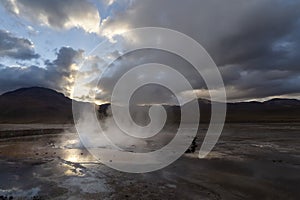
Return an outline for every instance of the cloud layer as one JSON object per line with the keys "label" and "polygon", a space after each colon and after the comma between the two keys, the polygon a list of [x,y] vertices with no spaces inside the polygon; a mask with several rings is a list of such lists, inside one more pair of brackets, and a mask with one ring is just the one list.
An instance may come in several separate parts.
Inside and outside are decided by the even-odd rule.
{"label": "cloud layer", "polygon": [[[208,52],[219,67],[225,83],[229,100],[237,100],[262,98],[282,95],[289,96],[299,96],[300,92],[300,11],[300,2],[296,0],[254,0],[250,1],[230,0],[225,1],[213,0],[208,1],[204,0],[149,0],[106,0],[102,2],[109,8],[97,8],[92,0],[38,0],[0,0],[7,10],[20,18],[39,25],[58,30],[68,30],[74,28],[80,28],[88,32],[97,32],[100,36],[104,36],[113,41],[117,38],[119,33],[131,28],[152,26],[170,28],[184,33],[199,42]],[[72,48],[62,47],[57,53],[57,58],[45,63],[45,69],[34,65],[27,67],[8,67],[5,62],[0,62],[0,75],[1,91],[5,91],[15,88],[35,85],[53,88],[68,94],[71,88],[78,63],[84,56],[83,50],[76,50]],[[205,92],[206,87],[201,78],[194,73],[189,63],[171,54],[146,50],[122,59],[118,60],[104,76],[104,85],[99,96],[104,100],[108,100],[111,93],[112,87],[118,77],[132,66],[150,62],[157,62],[171,66],[178,70],[189,79],[196,90]],[[34,50],[34,46],[30,40],[17,37],[6,31],[0,30],[0,58],[7,58],[28,61],[39,56]],[[163,99],[168,98],[164,89],[154,88],[144,89],[144,94],[156,94],[156,96],[149,95],[148,101],[159,96]],[[104,64],[103,59],[93,58],[96,64],[89,73],[95,77],[99,70],[99,66]],[[105,47],[106,54],[119,55],[118,51]],[[105,10],[105,19],[101,21],[99,10]],[[136,35],[135,40],[141,42],[147,39]],[[164,78],[172,80],[167,74]]]}
{"label": "cloud layer", "polygon": [[7,31],[3,30],[0,29],[0,58],[3,57],[15,59],[26,60],[34,59],[39,57],[39,55],[35,53],[33,43],[29,40],[24,38],[20,38],[13,35]]}
{"label": "cloud layer", "polygon": [[4,4],[7,10],[20,17],[23,17],[32,22],[42,25],[50,27],[56,29],[70,29],[75,27],[83,29],[88,32],[95,32],[98,30],[100,22],[100,15],[97,8],[87,0],[28,0],[3,0],[3,4]]}
{"label": "cloud layer", "polygon": [[62,47],[57,53],[57,58],[52,61],[46,61],[46,67],[44,68],[39,67],[35,66],[23,67],[10,67],[4,66],[0,67],[0,84],[1,82],[0,93],[1,93],[23,87],[27,87],[38,86],[44,87],[51,88],[69,95],[74,81],[74,75],[75,75],[78,63],[83,59],[83,50],[75,50],[69,47]]}
{"label": "cloud layer", "polygon": [[[144,0],[138,0],[129,9],[105,20],[102,25],[102,34],[110,38],[115,36],[126,28],[132,28],[152,26],[170,28],[184,33],[196,40],[205,47],[221,70],[230,100],[261,98],[271,96],[300,93],[299,81],[300,61],[300,2],[295,0],[259,0],[247,1],[231,0],[225,1],[213,0],[209,1],[201,0],[198,1],[190,0],[183,1],[179,0],[164,0],[166,1],[154,0],[150,1]],[[200,83],[197,88],[204,88]],[[140,38],[141,43],[146,38]],[[190,81],[196,77],[191,76]]]}

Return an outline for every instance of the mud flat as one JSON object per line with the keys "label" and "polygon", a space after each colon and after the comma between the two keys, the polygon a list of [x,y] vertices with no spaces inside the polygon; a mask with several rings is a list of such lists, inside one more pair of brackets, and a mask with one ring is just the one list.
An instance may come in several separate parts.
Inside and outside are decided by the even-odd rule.
{"label": "mud flat", "polygon": [[[204,159],[197,159],[197,152],[192,154],[186,154],[174,163],[163,169],[155,172],[143,174],[129,174],[116,171],[105,166],[91,156],[81,145],[75,133],[66,131],[62,134],[53,134],[2,139],[0,141],[0,199],[5,197],[16,199],[152,199],[245,199],[300,199],[299,189],[300,183],[300,124],[287,124],[227,124],[218,143],[212,152]],[[204,126],[199,129],[199,143],[207,127]]]}

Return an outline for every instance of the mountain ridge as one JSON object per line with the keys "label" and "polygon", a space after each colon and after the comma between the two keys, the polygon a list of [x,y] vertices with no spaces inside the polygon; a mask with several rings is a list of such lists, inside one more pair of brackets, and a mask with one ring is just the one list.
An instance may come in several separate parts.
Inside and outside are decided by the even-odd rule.
{"label": "mountain ridge", "polygon": [[[62,123],[73,123],[72,106],[72,99],[59,92],[48,88],[38,87],[31,87],[27,88],[22,88],[12,91],[0,95],[0,123],[4,124],[7,123],[17,124],[24,123]],[[226,122],[232,123],[239,122],[239,123],[246,122],[300,122],[300,100],[294,99],[283,99],[277,98],[261,102],[256,101],[248,102],[243,102],[227,103],[227,113]],[[209,122],[210,118],[211,102],[206,99],[199,99],[198,102],[201,113],[201,122]],[[165,105],[169,117],[176,122],[180,121],[180,107],[172,105]],[[104,104],[99,106],[99,112],[100,116],[107,117],[107,110],[110,104]],[[144,105],[142,106],[136,106],[136,108],[142,108],[141,111],[147,118],[149,105]]]}
{"label": "mountain ridge", "polygon": [[0,123],[73,123],[72,110],[72,100],[61,93],[54,90],[48,88],[38,87],[32,87],[28,88],[22,88],[9,92],[0,95]]}

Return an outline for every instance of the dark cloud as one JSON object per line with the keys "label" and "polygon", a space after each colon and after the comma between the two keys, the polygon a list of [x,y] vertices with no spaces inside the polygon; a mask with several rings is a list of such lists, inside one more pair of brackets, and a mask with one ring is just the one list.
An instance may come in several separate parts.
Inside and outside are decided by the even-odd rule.
{"label": "dark cloud", "polygon": [[23,68],[17,67],[4,67],[0,69],[0,83],[1,81],[0,93],[1,93],[19,88],[25,87],[40,86],[44,86],[42,87],[50,86],[45,82],[47,81],[46,76],[46,71],[45,69],[34,66],[30,66],[30,67]]}
{"label": "dark cloud", "polygon": [[12,13],[20,17],[24,17],[30,21],[57,29],[69,29],[74,27],[78,27],[83,29],[88,32],[97,31],[99,26],[100,20],[100,16],[97,8],[87,0],[28,0],[3,0],[2,3],[7,10]]}
{"label": "dark cloud", "polygon": [[[141,50],[137,50],[121,56],[116,52],[112,53],[116,56],[117,60],[112,63],[102,74],[100,82],[98,83],[98,87],[101,88],[101,93],[97,94],[97,99],[109,102],[113,89],[120,78],[133,67],[149,63],[158,63],[170,66],[178,71],[189,80],[190,84],[195,88],[201,88],[206,87],[201,77],[189,62],[182,58],[172,53],[165,51],[161,50],[149,49],[143,49]],[[132,102],[141,103],[178,103],[173,101],[175,96],[170,91],[163,87],[156,85],[152,84],[142,87],[132,98]],[[171,83],[173,82],[175,87],[177,83],[172,76],[164,73],[163,78]],[[141,74],[141,76],[147,76],[147,74]],[[94,81],[90,84],[96,85]]]}
{"label": "dark cloud", "polygon": [[47,74],[50,79],[55,86],[51,88],[53,88],[57,90],[62,91],[67,95],[69,96],[74,82],[74,78],[77,71],[78,66],[83,59],[84,50],[74,50],[73,48],[69,47],[62,47],[57,54],[57,58],[53,61],[52,62],[48,61],[44,62],[47,66],[46,71],[47,69]]}
{"label": "dark cloud", "polygon": [[[291,71],[273,70],[268,70],[263,72],[259,70],[251,70],[245,71],[240,68],[231,66],[233,67],[226,67],[229,69],[223,70],[227,73],[222,73],[225,83],[227,87],[227,93],[230,100],[245,100],[250,99],[263,98],[272,96],[291,95],[299,93],[299,83],[300,79],[299,75]],[[230,76],[235,73],[234,77]]]}
{"label": "dark cloud", "polygon": [[76,68],[78,64],[83,58],[83,50],[75,50],[69,47],[62,47],[57,54],[57,58],[53,61],[47,61],[45,68],[35,66],[23,67],[3,67],[5,66],[0,67],[0,84],[1,82],[0,93],[1,93],[19,88],[26,87],[38,86],[50,88],[63,92],[67,95],[70,95],[70,91],[74,80],[74,76],[76,72]]}
{"label": "dark cloud", "polygon": [[13,59],[28,60],[36,58],[40,57],[39,56],[39,55],[35,53],[33,44],[30,40],[23,38],[16,37],[10,33],[6,31],[2,30],[0,30],[0,58],[3,57],[11,58]]}
{"label": "dark cloud", "polygon": [[[101,33],[110,38],[121,29],[125,27],[135,28],[149,26],[170,28],[185,33],[202,44],[212,57],[219,67],[224,79],[228,94],[230,100],[249,98],[259,98],[278,95],[300,93],[299,81],[300,61],[300,1],[296,0],[255,0],[249,1],[231,0],[225,1],[213,0],[209,1],[201,0],[198,1],[190,0],[183,1],[179,0],[164,0],[166,1],[154,0],[150,1],[144,0],[138,0],[127,11],[119,13],[107,19],[103,24]],[[196,81],[197,88],[203,88],[202,81]],[[198,79],[192,74],[188,76],[191,81]],[[187,65],[183,65],[182,70],[190,71],[190,69]]]}
{"label": "dark cloud", "polygon": [[276,44],[280,45],[280,42],[297,42],[299,34],[290,37],[295,30],[299,30],[300,8],[300,1],[270,0],[259,0],[247,1],[231,0],[225,1],[213,0],[209,1],[201,0],[197,1],[191,0],[184,1],[176,0],[168,0],[164,1],[154,0],[152,1],[142,0],[136,2],[129,10],[107,20],[103,25],[103,30],[107,29],[109,30],[119,27],[123,28],[125,23],[130,27],[160,26],[177,30],[182,32],[190,36],[195,39],[207,49],[219,66],[231,64],[242,64],[252,60],[259,60],[263,61],[269,58],[277,58],[284,59],[288,52],[292,50],[288,47],[275,49]]}

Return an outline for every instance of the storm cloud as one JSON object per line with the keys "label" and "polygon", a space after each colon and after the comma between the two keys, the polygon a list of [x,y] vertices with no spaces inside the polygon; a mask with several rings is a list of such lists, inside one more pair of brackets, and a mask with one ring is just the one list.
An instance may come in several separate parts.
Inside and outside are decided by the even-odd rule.
{"label": "storm cloud", "polygon": [[[134,1],[131,7],[127,10],[104,20],[101,27],[101,34],[111,39],[124,29],[152,26],[170,28],[186,34],[200,43],[208,52],[219,67],[223,77],[228,94],[229,100],[238,100],[249,99],[300,93],[300,73],[300,50],[300,2],[292,0],[259,0],[247,1],[233,0],[223,1],[213,0],[209,1],[201,0],[198,1],[192,0],[183,1],[179,0],[168,0],[164,1],[156,0],[150,1],[144,0]],[[191,74],[188,80],[195,80],[198,78]],[[203,88],[201,80],[196,88]],[[190,70],[188,67],[183,65],[182,69]]]}

